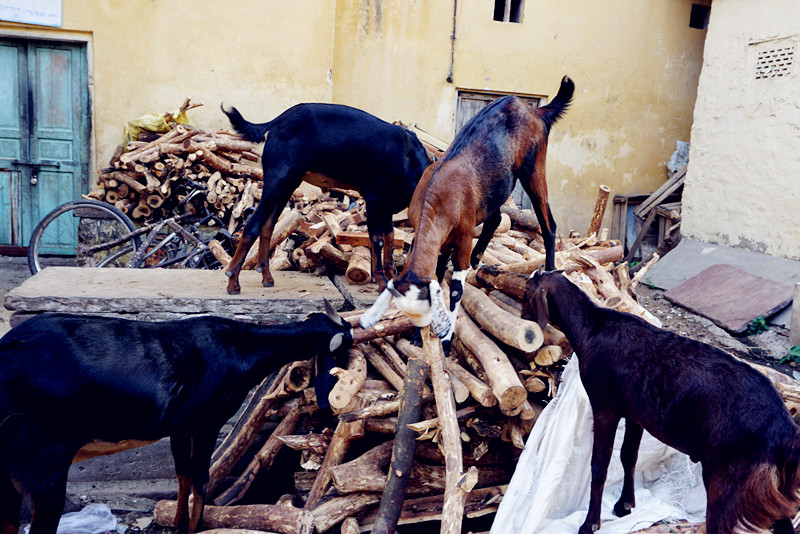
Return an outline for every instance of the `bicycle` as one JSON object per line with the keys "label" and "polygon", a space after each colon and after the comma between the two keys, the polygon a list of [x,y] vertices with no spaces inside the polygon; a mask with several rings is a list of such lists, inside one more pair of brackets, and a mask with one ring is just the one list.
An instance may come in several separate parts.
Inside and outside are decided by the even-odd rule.
{"label": "bicycle", "polygon": [[[72,265],[84,267],[150,268],[163,267],[217,269],[222,267],[211,252],[207,243],[210,239],[203,239],[201,229],[211,223],[219,229],[213,237],[218,238],[232,250],[233,240],[224,228],[221,220],[207,212],[203,215],[184,213],[151,223],[138,228],[128,216],[112,205],[94,200],[84,199],[65,203],[55,208],[44,217],[33,231],[28,249],[28,262],[31,273],[35,274],[49,265]],[[196,219],[188,227],[180,223],[192,219]],[[181,201],[181,206],[185,205],[195,193]]]}

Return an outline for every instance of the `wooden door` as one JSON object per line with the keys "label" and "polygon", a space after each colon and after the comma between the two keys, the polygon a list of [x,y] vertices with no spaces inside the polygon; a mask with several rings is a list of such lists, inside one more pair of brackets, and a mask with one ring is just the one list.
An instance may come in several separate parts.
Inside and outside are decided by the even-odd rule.
{"label": "wooden door", "polygon": [[[468,120],[495,100],[506,95],[500,94],[460,91],[459,90],[455,121],[455,132],[456,134],[461,130]],[[530,199],[525,192],[521,185],[517,182],[511,195],[519,207],[524,208],[531,209],[532,205]],[[538,97],[516,95],[531,106],[538,107],[542,100]]]}
{"label": "wooden door", "polygon": [[[85,45],[80,44],[8,39],[0,39],[0,246],[27,246],[32,231],[40,219],[59,204],[75,199],[88,190],[89,127],[88,77]],[[53,252],[59,251],[56,242]]]}

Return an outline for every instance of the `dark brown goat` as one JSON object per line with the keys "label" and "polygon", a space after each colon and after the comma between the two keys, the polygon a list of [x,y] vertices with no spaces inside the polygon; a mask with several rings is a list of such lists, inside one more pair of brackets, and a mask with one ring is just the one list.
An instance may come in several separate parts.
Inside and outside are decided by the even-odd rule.
{"label": "dark brown goat", "polygon": [[594,437],[591,465],[591,491],[588,515],[578,534],[589,534],[600,527],[601,499],[618,422],[625,417],[625,433],[620,455],[624,472],[622,495],[613,508],[617,516],[627,515],[635,504],[633,475],[643,428],[664,443],[701,462],[707,495],[706,534],[731,534],[735,527],[766,529],[773,526],[775,534],[794,534],[790,518],[796,513],[799,500],[800,433],[771,381],[754,369],[715,347],[662,330],[632,315],[596,306],[581,290],[558,272],[536,273],[528,280],[523,303],[523,318],[536,321],[543,327],[549,322],[563,331],[578,357],[581,378],[593,409]]}
{"label": "dark brown goat", "polygon": [[[370,310],[362,316],[361,327],[368,327],[378,321],[394,295],[397,299],[397,306],[408,315],[416,326],[426,326],[432,322],[438,335],[447,342],[452,335],[467,269],[477,265],[501,219],[500,207],[508,199],[518,179],[530,197],[541,228],[546,250],[546,267],[554,269],[556,225],[548,202],[545,168],[548,137],[551,127],[565,113],[574,92],[574,83],[564,76],[555,99],[544,107],[532,108],[517,97],[509,96],[498,99],[475,115],[458,134],[441,160],[427,167],[409,205],[409,218],[416,230],[414,242],[402,273],[389,284]],[[453,268],[449,312],[445,305],[439,284],[448,260],[452,258]],[[481,222],[484,228],[473,251],[472,244],[474,229]]]}

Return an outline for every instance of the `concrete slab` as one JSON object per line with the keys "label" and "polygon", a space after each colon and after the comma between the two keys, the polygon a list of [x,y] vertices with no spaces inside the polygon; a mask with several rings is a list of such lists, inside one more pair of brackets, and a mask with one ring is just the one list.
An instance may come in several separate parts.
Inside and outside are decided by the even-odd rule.
{"label": "concrete slab", "polygon": [[275,288],[261,287],[261,274],[253,271],[243,271],[240,276],[241,295],[228,295],[226,291],[226,279],[222,271],[159,269],[97,269],[73,267],[48,267],[6,294],[4,300],[5,307],[16,312],[35,313],[50,311],[126,314],[211,314],[236,317],[245,316],[268,322],[279,322],[301,318],[309,312],[323,310],[325,298],[338,310],[345,306],[345,299],[329,279],[306,273],[287,271],[274,271]]}
{"label": "concrete slab", "polygon": [[725,264],[718,264],[710,267],[683,283],[666,291],[664,295],[667,299],[707,318],[724,329],[736,334],[744,333],[751,321],[759,317],[768,317],[789,304],[793,296],[793,287],[752,275],[738,268]]}
{"label": "concrete slab", "polygon": [[[665,290],[671,289],[683,283],[712,265],[723,264],[730,265],[756,276],[791,286],[800,281],[800,261],[789,260],[743,249],[711,244],[689,239],[684,237],[675,249],[671,251],[646,273],[644,282]],[[787,306],[780,312],[770,318],[770,323],[788,327],[791,321],[791,307]]]}

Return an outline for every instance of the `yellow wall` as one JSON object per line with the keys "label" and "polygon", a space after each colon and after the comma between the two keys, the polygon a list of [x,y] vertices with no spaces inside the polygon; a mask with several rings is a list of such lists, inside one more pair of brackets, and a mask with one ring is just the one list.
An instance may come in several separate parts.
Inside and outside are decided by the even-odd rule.
{"label": "yellow wall", "polygon": [[[664,166],[678,140],[689,140],[692,112],[701,62],[705,31],[688,28],[690,6],[711,0],[647,0],[546,2],[527,0],[522,24],[493,22],[490,0],[458,0],[452,84],[447,79],[451,64],[451,35],[453,31],[453,0],[242,0],[225,4],[206,0],[69,0],[64,2],[64,28],[54,30],[0,23],[0,35],[12,32],[87,40],[92,80],[95,166],[103,167],[120,139],[122,124],[142,114],[177,107],[187,95],[206,105],[190,114],[193,123],[206,129],[227,126],[218,106],[222,102],[238,106],[246,118],[258,122],[269,120],[291,105],[303,101],[335,102],[362,108],[385,120],[412,123],[446,141],[452,140],[457,89],[512,92],[553,97],[564,73],[572,77],[577,86],[574,106],[552,132],[548,165],[551,205],[561,232],[573,228],[585,233],[600,183],[610,185],[614,194],[651,192],[665,180]],[[605,223],[610,226],[611,203]]]}
{"label": "yellow wall", "polygon": [[[450,39],[453,23],[453,2],[412,2],[400,0],[338,0],[334,63],[334,101],[359,106],[389,120],[412,122],[446,141],[452,139],[457,89],[530,94],[553,98],[563,75],[568,74],[576,84],[575,104],[553,130],[547,159],[551,206],[561,233],[573,228],[584,233],[590,221],[599,184],[607,184],[616,193],[649,193],[666,180],[665,166],[678,140],[689,141],[693,107],[701,64],[705,31],[688,27],[692,0],[663,0],[608,2],[577,0],[567,3],[526,1],[522,24],[492,21],[492,2],[485,0],[458,0],[453,84],[446,82],[450,61]],[[610,226],[612,207],[609,202],[604,225]]]}
{"label": "yellow wall", "polygon": [[86,40],[90,51],[89,70],[93,85],[92,103],[96,168],[104,166],[122,139],[122,126],[128,121],[146,113],[161,113],[178,107],[187,96],[205,105],[189,112],[192,123],[202,128],[228,127],[227,120],[218,108],[222,102],[238,107],[245,117],[255,122],[265,122],[295,103],[310,101],[330,102],[332,97],[331,73],[335,0],[270,0],[221,2],[209,0],[67,0],[63,2],[63,27],[59,29],[0,23],[0,35],[19,34],[31,37]]}

